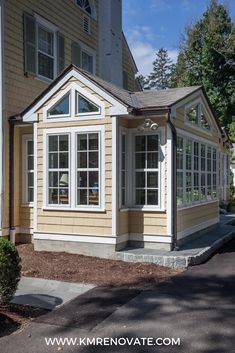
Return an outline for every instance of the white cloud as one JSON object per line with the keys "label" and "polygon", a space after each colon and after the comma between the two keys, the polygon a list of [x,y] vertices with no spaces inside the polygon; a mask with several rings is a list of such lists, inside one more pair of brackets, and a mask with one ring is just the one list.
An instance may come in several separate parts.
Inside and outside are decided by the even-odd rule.
{"label": "white cloud", "polygon": [[[147,26],[137,26],[127,32],[127,39],[134,58],[136,62],[139,72],[145,76],[149,74],[152,70],[152,64],[155,59],[157,50],[158,51],[159,47],[155,47],[151,44],[152,40],[160,37],[162,35],[154,35],[152,29]],[[175,64],[178,55],[178,51],[167,47],[169,56]]]}

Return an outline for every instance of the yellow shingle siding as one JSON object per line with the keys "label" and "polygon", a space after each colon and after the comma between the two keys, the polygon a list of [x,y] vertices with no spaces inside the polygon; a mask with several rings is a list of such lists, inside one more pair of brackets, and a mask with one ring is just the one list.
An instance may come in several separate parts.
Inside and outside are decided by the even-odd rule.
{"label": "yellow shingle siding", "polygon": [[133,59],[132,58],[129,50],[127,45],[125,41],[125,39],[123,39],[123,48],[122,52],[123,68],[123,73],[124,77],[126,74],[127,78],[127,87],[123,87],[126,89],[131,90],[129,91],[134,91],[136,90],[136,86],[135,79],[136,69],[133,63]]}
{"label": "yellow shingle siding", "polygon": [[9,202],[9,164],[13,162],[9,160],[9,131],[8,120],[9,116],[20,112],[48,85],[48,81],[43,81],[29,75],[29,77],[24,76],[24,65],[23,12],[30,14],[36,13],[58,27],[59,32],[65,37],[65,67],[71,63],[71,43],[81,41],[96,51],[96,69],[98,74],[99,61],[98,52],[98,21],[99,17],[98,10],[98,0],[95,1],[97,16],[97,20],[91,18],[90,22],[91,26],[91,34],[84,33],[82,25],[84,12],[76,5],[74,1],[66,0],[60,0],[56,1],[52,0],[43,0],[39,1],[35,0],[8,0],[4,2],[4,49],[5,93],[4,128],[5,139],[4,143],[5,149],[4,151],[5,155],[4,176],[5,182],[4,205],[3,228],[9,227],[9,212],[8,208]]}

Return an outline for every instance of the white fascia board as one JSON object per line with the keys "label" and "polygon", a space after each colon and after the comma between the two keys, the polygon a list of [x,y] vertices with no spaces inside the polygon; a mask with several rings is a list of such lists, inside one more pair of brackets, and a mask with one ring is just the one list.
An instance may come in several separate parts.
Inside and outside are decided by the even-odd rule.
{"label": "white fascia board", "polygon": [[50,91],[43,96],[41,100],[34,105],[31,109],[22,116],[24,122],[37,122],[37,115],[36,113],[46,101],[62,87],[70,78],[74,77],[103,98],[109,102],[113,106],[110,109],[110,115],[123,115],[128,114],[127,107],[111,96],[105,90],[100,88],[90,80],[85,77],[80,73],[73,69],[71,69]]}

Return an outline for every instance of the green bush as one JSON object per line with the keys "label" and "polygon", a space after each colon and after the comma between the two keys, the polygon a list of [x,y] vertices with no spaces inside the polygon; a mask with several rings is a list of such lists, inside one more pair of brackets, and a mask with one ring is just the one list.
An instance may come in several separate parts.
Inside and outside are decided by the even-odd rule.
{"label": "green bush", "polygon": [[21,273],[21,260],[17,250],[13,243],[3,238],[0,238],[0,301],[3,303],[9,303],[13,297],[17,288],[20,279]]}

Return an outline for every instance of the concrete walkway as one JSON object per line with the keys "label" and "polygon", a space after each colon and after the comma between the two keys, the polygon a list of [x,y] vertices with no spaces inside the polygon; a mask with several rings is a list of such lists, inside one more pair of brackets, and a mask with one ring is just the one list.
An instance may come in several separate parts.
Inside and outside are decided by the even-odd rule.
{"label": "concrete walkway", "polygon": [[117,259],[129,262],[149,262],[158,264],[158,265],[175,268],[188,268],[186,267],[200,264],[204,262],[218,249],[224,244],[232,239],[235,235],[235,214],[229,214],[220,216],[220,223],[214,228],[205,233],[196,239],[188,242],[176,251],[168,251],[151,249],[141,248],[131,248],[116,252],[115,257]]}
{"label": "concrete walkway", "polygon": [[22,277],[19,284],[18,289],[12,302],[14,303],[33,306],[51,310],[69,301],[82,294],[95,287],[96,286],[91,284],[77,283],[71,283],[52,280],[42,279],[38,278]]}

